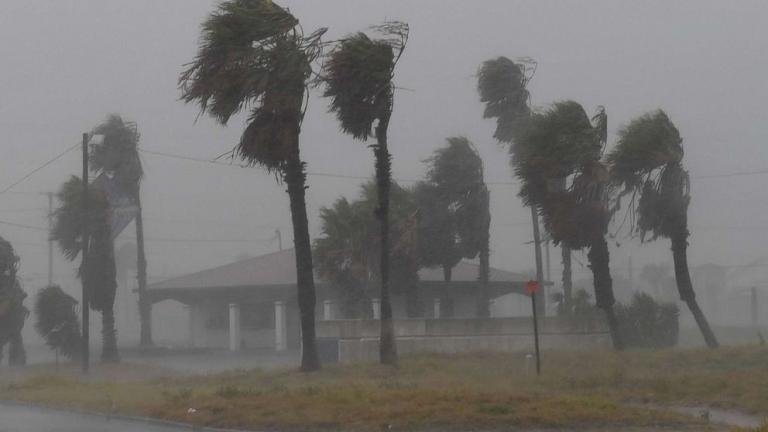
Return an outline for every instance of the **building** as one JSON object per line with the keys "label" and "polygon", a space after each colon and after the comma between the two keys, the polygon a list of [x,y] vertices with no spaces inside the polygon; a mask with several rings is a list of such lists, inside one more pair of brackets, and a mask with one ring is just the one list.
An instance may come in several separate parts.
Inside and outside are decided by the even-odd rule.
{"label": "building", "polygon": [[[299,321],[294,250],[289,249],[213,268],[148,285],[148,295],[153,303],[170,300],[184,304],[189,312],[187,343],[192,347],[240,349],[245,348],[273,348],[280,350],[299,348]],[[477,307],[479,288],[477,280],[478,265],[461,261],[453,270],[451,282],[444,282],[442,269],[422,269],[419,273],[418,295],[424,306],[424,315],[428,318],[474,318]],[[526,277],[519,274],[491,268],[489,289],[492,300],[509,294],[524,294]],[[318,320],[340,319],[338,296],[329,284],[316,278],[317,308],[315,312]],[[392,301],[394,318],[405,318],[405,296],[394,295]],[[372,299],[371,310],[374,318],[378,317],[378,299]]]}

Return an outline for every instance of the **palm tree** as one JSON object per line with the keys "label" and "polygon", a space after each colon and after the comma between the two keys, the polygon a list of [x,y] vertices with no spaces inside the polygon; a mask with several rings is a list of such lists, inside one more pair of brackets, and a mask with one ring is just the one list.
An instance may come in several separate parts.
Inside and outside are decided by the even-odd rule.
{"label": "palm tree", "polygon": [[75,359],[79,356],[81,343],[80,326],[80,321],[76,313],[75,309],[78,302],[56,285],[51,285],[40,290],[35,299],[34,309],[36,318],[35,328],[49,347],[67,357]]}
{"label": "palm tree", "polygon": [[136,206],[135,223],[137,247],[137,268],[140,327],[140,346],[153,346],[151,323],[151,304],[146,296],[147,276],[147,265],[144,244],[143,216],[140,195],[140,187],[143,176],[143,168],[138,152],[138,145],[140,137],[136,123],[126,122],[118,115],[113,114],[107,117],[106,121],[95,128],[94,134],[103,135],[103,140],[99,143],[92,146],[89,160],[91,168],[96,172],[105,174],[112,178],[119,191],[120,195],[130,197],[132,203]]}
{"label": "palm tree", "polygon": [[718,346],[718,342],[696,300],[687,263],[688,232],[687,213],[690,200],[690,179],[682,164],[684,153],[680,133],[664,111],[658,110],[634,119],[620,131],[617,145],[608,157],[613,181],[624,188],[622,195],[632,194],[632,202],[639,195],[636,208],[638,229],[644,242],[646,234],[650,233],[652,239],[663,237],[670,239],[673,256],[675,276],[679,294],[690,310],[708,346],[714,348]]}
{"label": "palm tree", "polygon": [[[515,141],[516,137],[528,121],[532,113],[529,103],[530,94],[527,89],[527,85],[535,72],[536,64],[532,59],[523,59],[519,64],[504,56],[482,62],[478,74],[478,90],[481,102],[485,103],[483,118],[496,118],[496,128],[493,136],[500,142],[511,146]],[[525,203],[530,207],[533,230],[533,241],[536,266],[537,279],[541,284],[544,280],[539,217],[539,210],[535,204]],[[546,307],[545,303],[546,299],[541,290],[537,297],[537,309],[542,315]]]}
{"label": "palm tree", "polygon": [[[484,181],[483,162],[473,144],[466,137],[452,137],[447,139],[447,145],[435,151],[434,155],[426,161],[430,164],[427,174],[427,190],[421,194],[426,200],[426,211],[430,211],[431,201],[438,200],[448,218],[452,223],[448,226],[455,229],[447,231],[449,243],[455,243],[452,248],[444,249],[450,266],[446,272],[445,260],[443,266],[445,274],[450,274],[450,269],[461,257],[471,259],[479,256],[480,260],[478,276],[481,286],[478,303],[478,314],[482,317],[489,317],[489,293],[487,292],[489,272],[489,231],[490,225],[489,192]],[[432,243],[429,239],[424,239],[419,244]],[[458,255],[456,261],[451,261],[452,254]],[[429,225],[432,220],[426,219],[425,224]],[[426,197],[428,192],[433,198]]]}
{"label": "palm tree", "polygon": [[[89,210],[87,223],[89,244],[88,251],[87,268],[80,268],[78,274],[84,279],[91,309],[101,312],[102,320],[102,362],[118,362],[117,335],[115,327],[114,304],[117,286],[114,252],[111,224],[111,213],[108,200],[102,191],[90,185],[88,195]],[[58,243],[61,250],[66,258],[71,261],[79,255],[82,247],[82,233],[83,229],[82,214],[82,180],[74,176],[63,184],[57,195],[60,205],[54,212],[51,238]]]}
{"label": "palm tree", "polygon": [[341,41],[331,53],[325,66],[326,97],[331,99],[330,110],[336,114],[343,131],[362,141],[366,141],[373,135],[377,141],[371,145],[374,153],[378,202],[376,214],[380,222],[381,251],[380,255],[381,305],[380,361],[384,364],[397,365],[398,359],[395,342],[389,286],[389,197],[391,185],[391,157],[388,147],[388,129],[393,107],[394,85],[392,81],[395,67],[406,46],[408,35],[408,24],[393,21],[375,28],[386,36],[375,41],[363,33],[354,34]]}
{"label": "palm tree", "polygon": [[[363,185],[359,199],[351,202],[344,198],[337,199],[332,206],[320,210],[322,236],[314,240],[314,253],[318,274],[333,283],[338,289],[348,316],[355,317],[371,315],[364,306],[371,297],[369,287],[381,274],[379,253],[381,253],[378,223],[374,210],[378,204],[376,183],[371,182]],[[417,236],[417,210],[413,192],[394,183],[391,188],[389,245],[392,245],[390,267],[392,271],[393,294],[403,294],[406,299],[406,312],[409,317],[417,317],[422,312],[418,296],[418,271],[420,264]]]}
{"label": "palm tree", "polygon": [[307,85],[312,73],[311,63],[320,55],[320,38],[326,29],[321,29],[306,37],[302,32],[298,20],[286,9],[269,0],[229,0],[224,2],[204,21],[200,46],[196,57],[182,73],[179,82],[183,100],[187,103],[195,102],[221,124],[226,125],[232,116],[244,110],[251,110],[247,126],[234,153],[249,164],[261,166],[280,175],[280,179],[286,183],[290,202],[296,258],[298,300],[301,318],[302,350],[301,371],[314,371],[320,368],[315,335],[315,308],[316,300],[312,259],[305,199],[306,180],[305,165],[300,156],[299,136],[304,113]]}
{"label": "palm tree", "polygon": [[[517,134],[512,150],[512,163],[516,174],[522,183],[520,196],[527,204],[539,207],[547,230],[556,244],[562,244],[573,250],[589,248],[588,257],[593,275],[596,304],[606,315],[614,346],[619,351],[623,347],[613,306],[615,302],[609,268],[609,252],[605,237],[609,220],[608,196],[610,191],[606,167],[601,161],[605,141],[606,117],[605,111],[601,108],[592,120],[578,103],[572,101],[558,102],[545,112],[533,114]],[[565,179],[572,179],[568,186]]]}
{"label": "palm tree", "polygon": [[29,312],[23,303],[27,296],[21,287],[17,275],[19,259],[10,243],[0,236],[0,359],[1,361],[4,345],[9,344],[9,365],[18,366],[26,364],[26,353],[23,345],[22,330]]}

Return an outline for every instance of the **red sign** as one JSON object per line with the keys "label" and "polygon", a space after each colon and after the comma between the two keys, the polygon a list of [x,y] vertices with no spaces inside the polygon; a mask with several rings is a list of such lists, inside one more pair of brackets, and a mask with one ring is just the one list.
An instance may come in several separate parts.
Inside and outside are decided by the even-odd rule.
{"label": "red sign", "polygon": [[537,281],[531,280],[526,283],[526,290],[529,295],[533,295],[539,291],[539,284]]}

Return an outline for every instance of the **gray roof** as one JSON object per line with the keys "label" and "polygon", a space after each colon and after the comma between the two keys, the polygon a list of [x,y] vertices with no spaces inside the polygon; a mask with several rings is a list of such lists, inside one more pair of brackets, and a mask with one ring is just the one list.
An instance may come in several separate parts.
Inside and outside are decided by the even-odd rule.
{"label": "gray roof", "polygon": [[[185,275],[148,285],[148,290],[172,289],[176,290],[266,286],[295,285],[296,281],[295,255],[293,248],[268,254]],[[477,280],[478,265],[467,261],[462,261],[452,269],[452,282],[472,282]],[[521,282],[527,280],[525,276],[517,273],[491,268],[489,280],[499,282]],[[424,282],[443,282],[443,273],[441,268],[434,269],[420,269],[419,274],[420,280]]]}

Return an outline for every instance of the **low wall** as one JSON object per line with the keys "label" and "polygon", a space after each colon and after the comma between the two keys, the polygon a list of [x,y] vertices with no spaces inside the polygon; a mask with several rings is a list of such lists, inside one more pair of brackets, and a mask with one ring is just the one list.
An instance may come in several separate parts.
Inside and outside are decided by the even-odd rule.
{"label": "low wall", "polygon": [[[518,318],[466,319],[414,319],[394,321],[398,352],[403,354],[428,352],[437,353],[454,353],[492,351],[499,352],[534,352],[533,326],[531,318]],[[334,320],[317,322],[317,334],[334,354],[329,360],[345,363],[371,361],[378,359],[379,320]],[[540,320],[539,327],[541,349],[610,349],[610,336],[603,322],[579,323],[559,318],[552,317]]]}

